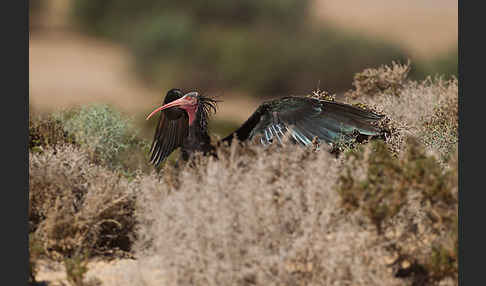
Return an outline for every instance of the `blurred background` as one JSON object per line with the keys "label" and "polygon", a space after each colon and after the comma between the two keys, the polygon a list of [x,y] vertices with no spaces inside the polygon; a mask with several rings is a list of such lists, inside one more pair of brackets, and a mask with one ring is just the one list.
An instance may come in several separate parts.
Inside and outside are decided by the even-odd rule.
{"label": "blurred background", "polygon": [[246,120],[262,101],[280,96],[309,94],[318,88],[338,95],[351,88],[354,74],[367,68],[398,61],[404,63],[410,58],[412,65],[411,77],[417,79],[436,74],[457,75],[458,53],[458,0],[417,0],[397,1],[379,0],[357,1],[322,0],[210,0],[182,0],[178,1],[158,0],[30,0],[30,30],[29,59],[30,111],[36,113],[45,113],[78,105],[101,103],[109,104],[133,119],[143,138],[151,139],[156,120],[144,121],[145,116],[161,103],[168,89],[175,87],[192,88],[220,97],[219,111],[209,126],[215,132],[223,136]]}

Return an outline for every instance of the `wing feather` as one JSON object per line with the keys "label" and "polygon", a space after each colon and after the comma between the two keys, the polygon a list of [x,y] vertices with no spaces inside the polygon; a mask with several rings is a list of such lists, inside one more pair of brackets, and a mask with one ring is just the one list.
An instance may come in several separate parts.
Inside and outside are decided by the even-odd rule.
{"label": "wing feather", "polygon": [[165,112],[160,112],[159,122],[158,122],[157,126],[150,151],[151,154],[150,159],[150,163],[158,166],[162,162],[176,149],[181,146],[182,146],[184,138],[188,135],[188,120],[187,115],[184,115],[175,120],[171,120],[166,116]]}
{"label": "wing feather", "polygon": [[339,140],[349,140],[354,139],[357,133],[369,136],[379,135],[382,131],[377,127],[372,124],[382,118],[382,115],[342,103],[311,98],[297,97],[286,97],[263,103],[257,109],[240,128],[228,136],[222,139],[223,142],[230,142],[236,136],[241,142],[252,138],[260,136],[260,141],[263,145],[267,145],[275,141],[282,142],[281,137],[288,133],[295,142],[306,146],[310,145],[315,137],[322,141],[329,143],[334,143]]}

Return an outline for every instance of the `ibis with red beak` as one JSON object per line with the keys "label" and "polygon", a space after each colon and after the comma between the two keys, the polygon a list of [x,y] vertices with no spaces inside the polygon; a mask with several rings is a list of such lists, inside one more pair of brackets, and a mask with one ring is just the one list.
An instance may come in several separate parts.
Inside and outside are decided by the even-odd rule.
{"label": "ibis with red beak", "polygon": [[[230,144],[235,137],[240,141],[254,141],[266,146],[273,143],[280,144],[287,142],[308,146],[318,143],[334,144],[341,140],[347,141],[384,136],[384,130],[375,124],[384,116],[354,106],[342,103],[310,97],[301,97],[289,96],[267,101],[261,104],[251,116],[236,130],[220,141]],[[214,154],[215,148],[211,143],[207,128],[209,115],[216,110],[217,100],[203,96],[195,91],[185,93],[180,89],[170,89],[167,94],[162,105],[157,108],[147,116],[147,120],[157,113],[160,114],[150,151],[150,162],[157,166],[162,162],[175,150],[180,147],[183,160],[188,160],[196,151],[205,154]]]}

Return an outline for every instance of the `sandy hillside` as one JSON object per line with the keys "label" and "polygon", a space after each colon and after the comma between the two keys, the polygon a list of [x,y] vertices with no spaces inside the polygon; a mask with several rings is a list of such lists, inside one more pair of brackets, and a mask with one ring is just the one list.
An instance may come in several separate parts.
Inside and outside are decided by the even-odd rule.
{"label": "sandy hillside", "polygon": [[405,47],[414,56],[425,58],[433,57],[457,47],[458,31],[458,0],[415,0],[399,1],[379,0],[355,1],[316,0],[315,7],[312,11],[316,17],[322,22],[326,21],[339,27],[350,28],[363,34],[385,38]]}
{"label": "sandy hillside", "polygon": [[[40,33],[31,35],[29,49],[29,56],[30,102],[34,109],[40,111],[49,111],[81,104],[98,103],[108,103],[131,115],[142,113],[148,113],[161,102],[165,92],[152,89],[141,82],[130,72],[130,55],[120,46],[70,32],[61,32],[59,33]],[[253,109],[257,104],[245,97],[233,98],[229,101],[221,102],[219,116],[233,118],[237,121],[246,119],[247,114],[241,110]],[[229,97],[225,93],[223,97]]]}

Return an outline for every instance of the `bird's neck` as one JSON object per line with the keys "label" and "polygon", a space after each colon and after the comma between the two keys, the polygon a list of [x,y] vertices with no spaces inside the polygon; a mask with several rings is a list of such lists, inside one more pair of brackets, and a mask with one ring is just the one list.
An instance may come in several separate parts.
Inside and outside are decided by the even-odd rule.
{"label": "bird's neck", "polygon": [[188,135],[184,141],[182,148],[182,152],[184,157],[191,157],[189,156],[196,152],[201,152],[206,154],[209,152],[213,152],[214,148],[211,144],[211,140],[208,134],[207,129],[207,119],[205,115],[201,111],[199,108],[194,120],[189,126]]}
{"label": "bird's neck", "polygon": [[190,126],[195,124],[196,123],[195,120],[197,119],[199,111],[199,109],[197,105],[190,105],[185,107],[184,108],[188,114],[189,120],[189,124]]}

